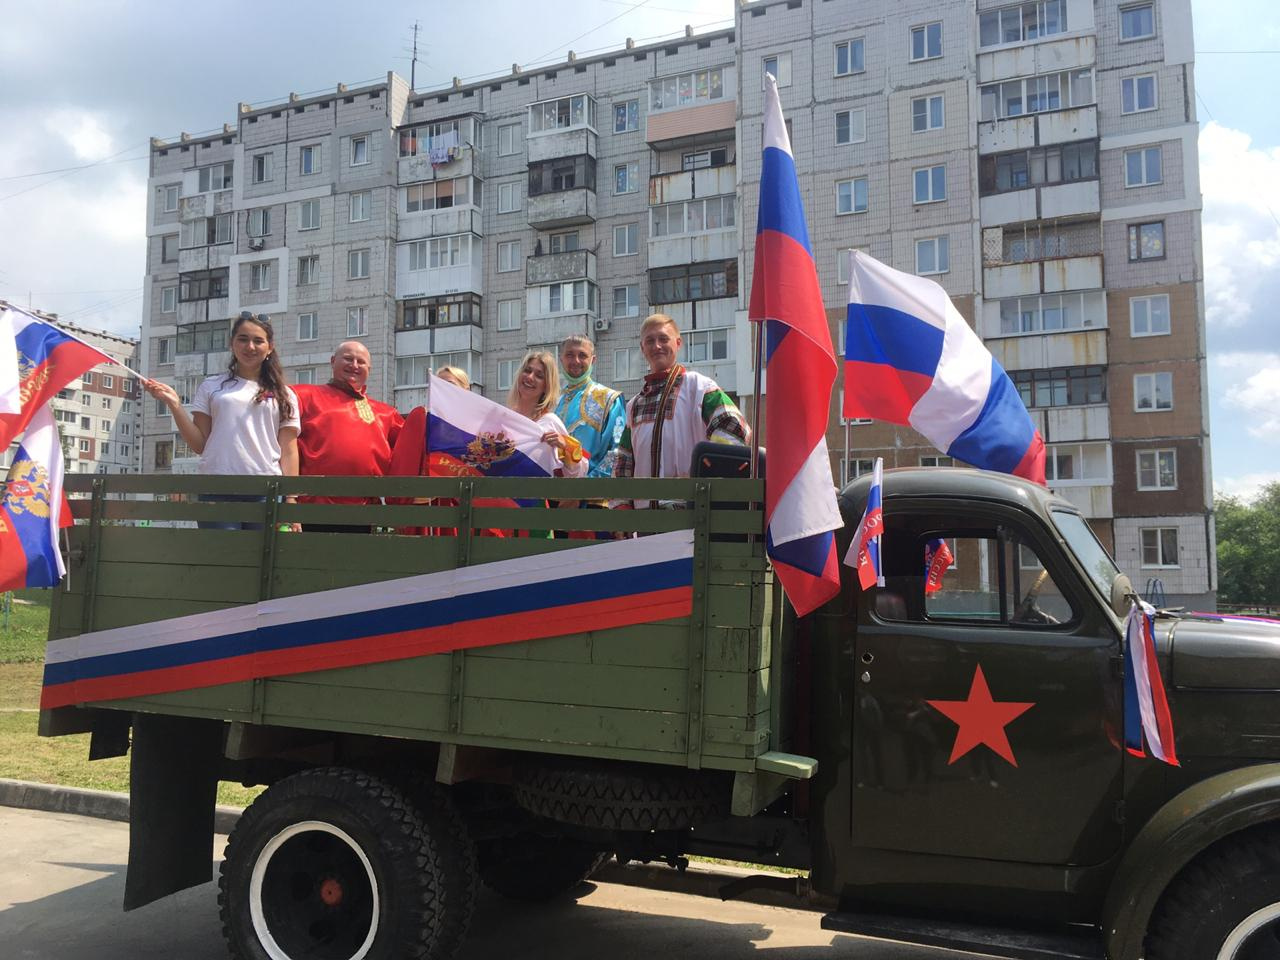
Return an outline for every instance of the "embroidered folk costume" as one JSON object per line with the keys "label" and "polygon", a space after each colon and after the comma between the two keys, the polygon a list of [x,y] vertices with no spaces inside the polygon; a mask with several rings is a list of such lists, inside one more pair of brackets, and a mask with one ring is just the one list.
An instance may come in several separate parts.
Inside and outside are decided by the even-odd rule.
{"label": "embroidered folk costume", "polygon": [[[298,385],[294,387],[304,428],[299,437],[299,471],[301,475],[360,476],[383,476],[389,472],[393,447],[404,423],[404,418],[394,407],[367,397],[364,390],[357,390],[348,383],[333,381],[323,385]],[[373,502],[365,498],[308,496],[299,498],[301,502],[324,503],[356,503]]]}
{"label": "embroidered folk costume", "polygon": [[578,384],[570,383],[560,397],[555,413],[567,428],[567,432],[581,444],[589,460],[587,478],[612,477],[617,448],[625,426],[626,411],[622,393],[592,380],[589,370]]}

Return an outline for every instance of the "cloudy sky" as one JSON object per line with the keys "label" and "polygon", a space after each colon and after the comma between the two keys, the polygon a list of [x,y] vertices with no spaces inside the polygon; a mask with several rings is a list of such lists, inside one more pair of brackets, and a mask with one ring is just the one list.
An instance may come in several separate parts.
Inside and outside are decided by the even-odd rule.
{"label": "cloudy sky", "polygon": [[[291,91],[306,93],[383,77],[390,68],[408,77],[411,24],[426,15],[419,43],[418,90],[446,85],[454,75],[470,78],[506,72],[514,61],[527,65],[620,45],[628,35],[642,41],[732,22],[732,0],[559,0],[554,4],[516,0],[428,6],[389,0],[371,6],[323,1],[304,5],[225,0],[199,14],[165,3],[48,0],[41,4],[9,4],[0,38],[0,131],[0,297],[52,311],[80,324],[137,335],[142,299],[147,138],[208,131],[234,120],[237,102],[279,102]],[[1247,494],[1280,474],[1280,322],[1272,312],[1280,303],[1280,112],[1274,108],[1274,84],[1259,79],[1280,77],[1280,11],[1271,0],[1192,1],[1195,22],[1214,475],[1217,491]]]}

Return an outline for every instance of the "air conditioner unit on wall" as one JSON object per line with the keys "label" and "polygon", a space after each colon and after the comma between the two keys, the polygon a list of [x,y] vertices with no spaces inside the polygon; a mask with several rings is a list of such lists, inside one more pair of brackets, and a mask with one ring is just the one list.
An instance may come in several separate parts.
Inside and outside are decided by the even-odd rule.
{"label": "air conditioner unit on wall", "polygon": [[596,332],[604,332],[610,330],[611,321],[607,318],[595,318],[593,321],[593,330]]}
{"label": "air conditioner unit on wall", "polygon": [[263,249],[265,242],[263,239],[250,239],[248,242],[249,249],[254,250],[259,250]]}

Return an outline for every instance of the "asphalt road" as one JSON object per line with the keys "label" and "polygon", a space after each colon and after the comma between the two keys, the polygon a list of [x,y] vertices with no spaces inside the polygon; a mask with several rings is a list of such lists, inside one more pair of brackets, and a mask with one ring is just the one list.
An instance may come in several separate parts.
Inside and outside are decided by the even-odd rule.
{"label": "asphalt road", "polygon": [[[0,807],[0,955],[7,960],[227,960],[217,915],[216,885],[209,883],[132,912],[121,913],[127,845],[126,824],[75,816]],[[646,960],[695,956],[700,960],[736,960],[749,957],[788,960],[963,960],[971,955],[893,945],[821,931],[819,913],[754,905],[604,883],[586,885],[576,900],[534,907],[487,895],[481,898],[469,943],[458,960],[513,958],[520,960]]]}

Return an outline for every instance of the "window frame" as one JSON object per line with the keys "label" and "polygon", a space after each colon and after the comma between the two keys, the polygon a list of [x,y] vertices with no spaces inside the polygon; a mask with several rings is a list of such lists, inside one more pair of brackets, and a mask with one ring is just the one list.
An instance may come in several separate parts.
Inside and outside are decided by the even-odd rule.
{"label": "window frame", "polygon": [[347,307],[347,338],[368,336],[368,307],[362,306]]}
{"label": "window frame", "polygon": [[[181,184],[168,184],[160,187],[159,189],[162,195],[161,206],[161,213],[167,213],[177,212],[180,206],[181,192]],[[169,204],[169,198],[171,193],[173,197],[173,203],[171,207]]]}
{"label": "window frame", "polygon": [[[314,198],[300,201],[299,208],[299,231],[307,231],[320,229],[321,225],[321,217],[320,204],[318,199]],[[314,221],[309,227],[307,224],[307,219],[306,215],[307,211],[314,211]]]}
{"label": "window frame", "polygon": [[[639,161],[628,161],[618,164],[614,164],[613,171],[613,195],[617,196],[634,194],[639,192]],[[618,179],[621,172],[622,180]],[[624,189],[619,189],[620,183]]]}
{"label": "window frame", "polygon": [[[909,27],[909,62],[914,63],[937,59],[943,57],[943,21],[935,20]],[[937,37],[937,52],[930,54],[930,29],[936,27]],[[922,54],[917,56],[915,50],[917,34],[921,37]]]}
{"label": "window frame", "polygon": [[247,236],[254,239],[261,239],[271,235],[270,213],[272,209],[268,206],[252,208],[247,212],[246,225]]}
{"label": "window frame", "polygon": [[[349,143],[349,165],[353,167],[368,165],[371,163],[370,149],[370,139],[368,135],[351,136]],[[358,152],[357,145],[362,145],[364,149],[364,160],[357,160]]]}
{"label": "window frame", "polygon": [[[1122,163],[1125,174],[1125,189],[1136,189],[1163,184],[1163,144],[1154,144],[1129,149],[1122,151]],[[1131,156],[1137,156],[1140,170],[1140,178],[1136,181],[1130,181],[1130,160]],[[1155,179],[1150,179],[1149,157],[1151,153],[1155,153],[1158,172]]]}
{"label": "window frame", "polygon": [[[835,207],[837,217],[857,215],[867,213],[869,209],[869,176],[865,175],[835,181],[836,200]],[[849,209],[842,209],[842,202],[841,187],[849,185]],[[860,183],[862,187],[863,199],[861,209],[858,204],[858,188]]]}
{"label": "window frame", "polygon": [[298,172],[299,176],[312,176],[320,173],[316,161],[318,154],[318,144],[307,144],[299,146],[299,163]]}
{"label": "window frame", "polygon": [[[521,298],[510,298],[497,301],[496,314],[496,328],[500,331],[515,331],[521,329],[522,321]],[[508,315],[504,320],[504,306]]]}
{"label": "window frame", "polygon": [[319,255],[312,254],[298,257],[298,286],[304,286],[318,285],[319,280]]}
{"label": "window frame", "polygon": [[250,271],[250,279],[249,288],[250,292],[269,292],[271,288],[271,260],[249,263]]}
{"label": "window frame", "polygon": [[[498,124],[497,156],[513,156],[520,154],[520,143],[523,139],[521,132],[522,125],[519,121],[514,123]],[[504,149],[503,140],[505,135],[508,139],[507,149]]]}
{"label": "window frame", "polygon": [[[1160,103],[1158,75],[1152,71],[1121,78],[1121,115],[1128,115],[1157,111]],[[1151,106],[1141,106],[1140,97],[1140,83],[1145,80],[1151,80]],[[1126,108],[1126,85],[1131,85],[1132,95],[1132,108]]]}
{"label": "window frame", "polygon": [[[639,317],[640,313],[640,285],[636,283],[613,286],[611,300],[611,316],[616,319]],[[624,309],[619,312],[619,293],[623,294]],[[632,304],[632,298],[627,291],[634,291],[634,308]]]}
{"label": "window frame", "polygon": [[[639,98],[612,102],[613,114],[613,133],[618,134],[639,131]],[[619,110],[622,111],[623,125],[619,126]]]}
{"label": "window frame", "polygon": [[[1164,220],[1153,220],[1127,224],[1127,242],[1128,262],[1133,263],[1160,261],[1167,259],[1167,239]],[[1159,227],[1160,241],[1160,254],[1151,256],[1144,256],[1142,252],[1142,244],[1143,228]]]}
{"label": "window frame", "polygon": [[[838,77],[850,76],[865,72],[865,36],[857,36],[846,40],[838,41],[834,44],[833,61],[833,76]],[[840,63],[842,47],[845,52],[847,67],[843,72],[840,68]],[[858,66],[854,66],[854,53],[855,45],[858,52],[857,58]]]}
{"label": "window frame", "polygon": [[[913,205],[917,206],[947,202],[946,163],[914,168],[912,172],[913,196]],[[934,192],[938,185],[936,181],[936,175],[939,170],[942,174],[941,195],[935,197]],[[922,200],[919,190],[921,183],[920,174],[926,174],[924,181],[926,188],[926,196]]]}
{"label": "window frame", "polygon": [[[1143,492],[1160,492],[1177,491],[1178,484],[1177,448],[1149,448],[1135,450],[1135,470],[1136,490]],[[1168,455],[1171,461],[1171,469],[1172,481],[1171,485],[1162,485],[1161,478],[1163,473],[1160,460],[1163,455]],[[1152,457],[1151,471],[1154,477],[1154,484],[1144,484],[1143,479],[1144,470],[1142,461],[1144,456]]]}
{"label": "window frame", "polygon": [[[1179,529],[1175,526],[1139,527],[1139,552],[1140,568],[1145,569],[1181,569],[1180,558]],[[1146,538],[1149,533],[1155,534],[1154,546],[1157,553],[1157,561],[1153,563],[1147,563],[1147,547]],[[1165,554],[1166,543],[1163,534],[1167,532],[1173,532],[1173,562],[1168,562],[1169,558]]]}
{"label": "window frame", "polygon": [[[613,231],[613,254],[615,258],[639,255],[639,223],[637,221],[614,225]],[[618,241],[619,231],[623,231],[626,238],[625,248],[620,251]]]}
{"label": "window frame", "polygon": [[[319,328],[317,312],[300,312],[297,318],[297,334],[296,339],[300,342],[310,342],[319,340],[318,334]],[[304,322],[309,320],[311,336],[304,335]]]}
{"label": "window frame", "polygon": [[[937,93],[911,98],[910,102],[912,135],[945,129],[946,123],[945,94]],[[924,104],[924,126],[916,127],[916,106],[919,102]],[[938,101],[940,105],[939,112],[939,122],[934,126],[932,105],[934,101]]]}
{"label": "window frame", "polygon": [[[1155,38],[1158,32],[1155,4],[1152,0],[1143,0],[1143,2],[1132,3],[1121,5],[1117,10],[1119,34],[1118,43],[1127,43],[1138,42]],[[1144,9],[1149,12],[1150,28],[1149,33],[1125,35],[1126,15]]]}
{"label": "window frame", "polygon": [[[950,272],[949,252],[949,235],[944,234],[935,236],[916,239],[913,246],[915,271],[917,276],[937,276],[944,275]],[[935,246],[933,254],[935,269],[924,271],[920,270],[920,256],[922,245],[931,243]],[[946,262],[945,267],[939,268],[939,252],[943,252]]]}
{"label": "window frame", "polygon": [[[1132,338],[1140,338],[1171,335],[1172,329],[1171,303],[1169,294],[1165,293],[1130,297],[1128,302],[1130,325],[1130,334]],[[1154,312],[1151,308],[1153,304],[1162,300],[1164,304],[1164,321],[1165,329],[1161,330],[1153,329],[1153,321]],[[1137,318],[1135,308],[1138,304],[1146,304],[1146,324],[1147,328],[1145,332],[1138,329]]]}
{"label": "window frame", "polygon": [[[846,110],[838,110],[834,112],[835,122],[835,144],[839,146],[865,143],[867,139],[866,107],[852,107]],[[853,121],[855,113],[861,116],[861,136],[856,139],[853,135],[854,126]],[[845,139],[840,139],[840,119],[843,115],[846,119],[846,131],[849,136]]]}
{"label": "window frame", "polygon": [[[358,248],[348,251],[348,280],[365,280],[371,277],[371,248]],[[354,272],[358,264],[363,266],[363,273]]]}
{"label": "window frame", "polygon": [[258,184],[272,182],[273,178],[272,164],[273,154],[269,152],[254,154],[251,161],[252,169],[252,184]]}
{"label": "window frame", "polygon": [[166,285],[161,288],[161,297],[160,314],[176,314],[178,299],[178,285]]}
{"label": "window frame", "polygon": [[[1134,412],[1143,414],[1172,411],[1175,407],[1173,376],[1172,371],[1154,371],[1133,375],[1133,406]],[[1160,378],[1167,378],[1168,388],[1168,406],[1159,406]],[[1148,407],[1140,406],[1140,381],[1144,384],[1149,383],[1149,393],[1152,404]]]}
{"label": "window frame", "polygon": [[[349,195],[349,223],[368,222],[371,218],[372,190],[353,191]],[[363,215],[357,216],[357,200],[359,200],[360,211]]]}
{"label": "window frame", "polygon": [[[521,269],[522,251],[522,241],[518,239],[507,241],[498,241],[496,251],[496,272],[501,273],[517,272]],[[509,266],[504,267],[504,249],[508,255]]]}

